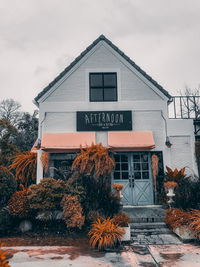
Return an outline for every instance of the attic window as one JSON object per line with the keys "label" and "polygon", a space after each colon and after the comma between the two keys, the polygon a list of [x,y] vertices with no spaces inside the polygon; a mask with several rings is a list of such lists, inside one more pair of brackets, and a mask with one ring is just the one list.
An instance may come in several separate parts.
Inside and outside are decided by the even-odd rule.
{"label": "attic window", "polygon": [[90,73],[89,79],[90,81],[90,101],[92,102],[117,101],[117,73]]}

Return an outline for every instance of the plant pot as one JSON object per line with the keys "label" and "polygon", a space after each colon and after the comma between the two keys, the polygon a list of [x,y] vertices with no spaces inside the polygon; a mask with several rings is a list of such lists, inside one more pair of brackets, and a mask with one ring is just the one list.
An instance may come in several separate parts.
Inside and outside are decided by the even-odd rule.
{"label": "plant pot", "polygon": [[190,229],[189,227],[185,226],[181,226],[181,228],[177,227],[174,232],[180,237],[183,242],[189,242],[191,240],[197,239],[196,238],[194,234]]}
{"label": "plant pot", "polygon": [[131,232],[130,225],[127,227],[120,227],[125,230],[125,233],[122,237],[121,241],[130,241],[131,239]]}

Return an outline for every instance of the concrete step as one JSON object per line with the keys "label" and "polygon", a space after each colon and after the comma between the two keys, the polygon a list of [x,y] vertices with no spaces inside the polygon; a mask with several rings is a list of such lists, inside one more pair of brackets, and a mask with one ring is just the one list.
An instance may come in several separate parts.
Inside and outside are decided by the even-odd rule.
{"label": "concrete step", "polygon": [[148,217],[139,217],[135,216],[134,218],[130,218],[130,222],[133,223],[149,223],[160,222],[164,222],[164,216],[160,216]]}
{"label": "concrete step", "polygon": [[157,229],[164,228],[167,229],[165,228],[169,229],[168,228],[164,222],[149,222],[147,223],[143,222],[141,223],[130,223],[131,230],[132,229]]}
{"label": "concrete step", "polygon": [[143,228],[145,229],[131,229],[131,237],[132,237],[140,235],[155,235],[166,234],[170,234],[171,232],[171,230],[167,228],[151,229],[147,229]]}

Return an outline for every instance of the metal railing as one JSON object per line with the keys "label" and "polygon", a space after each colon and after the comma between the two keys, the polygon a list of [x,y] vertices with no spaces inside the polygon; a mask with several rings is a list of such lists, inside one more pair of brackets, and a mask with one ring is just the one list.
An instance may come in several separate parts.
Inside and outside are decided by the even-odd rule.
{"label": "metal railing", "polygon": [[191,119],[200,120],[200,96],[174,96],[173,95],[172,100],[168,106],[168,110],[169,118],[178,119]]}

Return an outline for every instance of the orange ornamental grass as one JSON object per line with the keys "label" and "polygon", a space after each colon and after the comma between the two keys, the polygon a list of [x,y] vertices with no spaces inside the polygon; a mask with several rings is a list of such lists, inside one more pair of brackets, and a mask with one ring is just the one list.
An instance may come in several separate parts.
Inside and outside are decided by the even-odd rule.
{"label": "orange ornamental grass", "polygon": [[42,154],[40,158],[42,164],[43,170],[44,168],[45,173],[47,173],[49,164],[49,153],[47,152],[42,152]]}
{"label": "orange ornamental grass", "polygon": [[2,246],[0,243],[0,267],[10,267],[10,266],[6,260],[5,254],[6,256],[7,252],[8,251],[3,252],[1,248]]}
{"label": "orange ornamental grass", "polygon": [[174,181],[178,183],[180,180],[180,179],[185,177],[186,176],[185,173],[185,168],[182,168],[180,171],[176,168],[173,170],[167,166],[166,167],[167,171],[166,176],[167,180],[170,181]]}
{"label": "orange ornamental grass", "polygon": [[12,169],[14,169],[16,174],[16,179],[18,180],[27,187],[33,181],[35,181],[36,177],[37,156],[37,153],[34,153],[30,151],[25,151],[27,152],[20,153],[15,157],[12,163],[9,167],[10,171]]}
{"label": "orange ornamental grass", "polygon": [[200,210],[192,210],[191,213],[191,221],[190,225],[191,229],[198,238],[200,239]]}
{"label": "orange ornamental grass", "polygon": [[113,158],[109,155],[109,150],[100,143],[96,145],[93,142],[92,145],[85,148],[81,148],[81,150],[74,161],[72,167],[72,169],[77,171],[81,174],[88,175],[92,175],[90,174],[95,173],[97,179],[100,176],[109,175],[114,167],[115,167],[115,163]]}
{"label": "orange ornamental grass", "polygon": [[99,250],[104,249],[108,247],[114,247],[118,241],[119,242],[120,242],[123,234],[125,234],[125,233],[124,229],[120,228],[119,226],[114,224],[110,218],[106,219],[101,217],[99,218],[97,218],[96,222],[92,224],[92,228],[88,234],[90,237],[90,244],[94,249],[98,243],[98,248]]}

